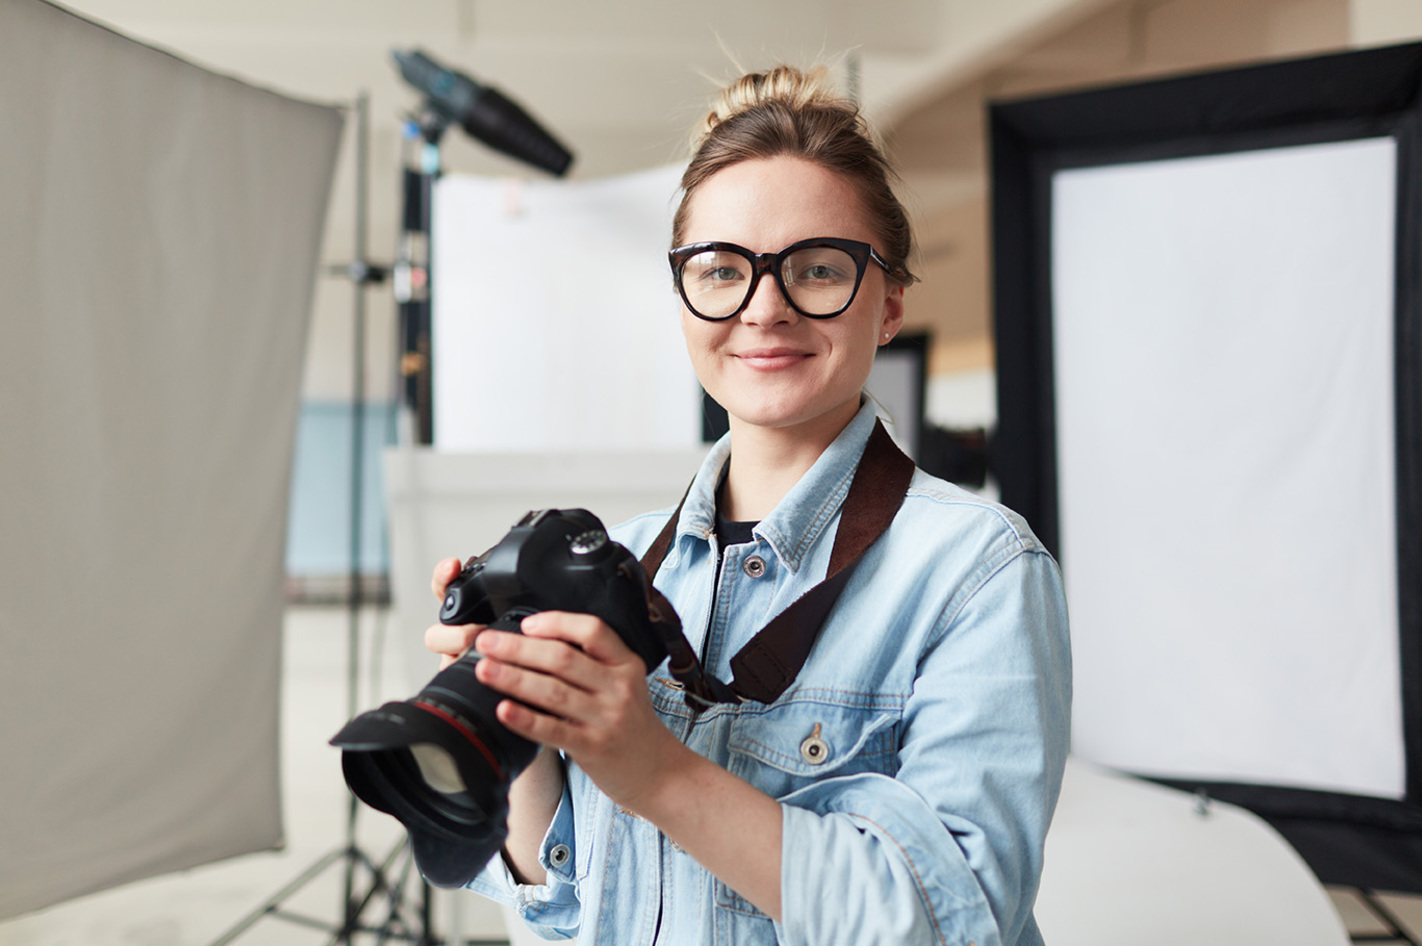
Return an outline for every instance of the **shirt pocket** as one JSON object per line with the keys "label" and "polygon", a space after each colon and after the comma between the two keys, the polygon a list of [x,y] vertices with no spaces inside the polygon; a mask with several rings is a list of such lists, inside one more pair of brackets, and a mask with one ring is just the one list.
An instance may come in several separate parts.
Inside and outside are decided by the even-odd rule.
{"label": "shirt pocket", "polygon": [[728,745],[731,771],[776,799],[822,779],[866,772],[893,775],[897,769],[896,730],[899,714],[887,710],[819,700],[795,699],[752,710],[742,710],[732,724]]}
{"label": "shirt pocket", "polygon": [[[793,699],[753,710],[742,709],[733,723],[728,743],[730,758],[729,770],[777,800],[816,781],[868,772],[892,776],[897,770],[897,712],[812,699]],[[762,919],[766,915],[718,879],[714,881],[717,908]]]}

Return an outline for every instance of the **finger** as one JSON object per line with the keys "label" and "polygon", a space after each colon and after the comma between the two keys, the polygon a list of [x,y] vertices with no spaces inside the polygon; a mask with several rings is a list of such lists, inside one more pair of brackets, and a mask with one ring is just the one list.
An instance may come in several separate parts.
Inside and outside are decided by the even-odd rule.
{"label": "finger", "polygon": [[588,715],[593,706],[594,698],[589,692],[560,678],[491,658],[478,660],[474,668],[477,677],[485,686],[547,714],[560,718],[582,718]]}
{"label": "finger", "polygon": [[473,624],[452,626],[441,624],[435,624],[426,629],[424,640],[425,646],[432,652],[456,659],[468,651],[479,633],[484,630],[484,625]]}
{"label": "finger", "polygon": [[503,700],[496,706],[495,713],[497,718],[507,729],[531,741],[561,749],[571,742],[578,728],[576,723],[541,712],[514,700]]}
{"label": "finger", "polygon": [[575,646],[563,640],[534,638],[521,634],[487,629],[474,640],[474,648],[481,656],[565,682],[569,685],[585,691],[592,691],[607,674],[608,666],[591,658]]}
{"label": "finger", "polygon": [[447,558],[442,560],[435,566],[432,577],[431,588],[436,598],[442,601],[446,595],[448,585],[462,571],[462,561],[457,558]]}
{"label": "finger", "polygon": [[602,620],[592,615],[554,611],[543,611],[522,619],[521,628],[524,635],[534,638],[562,640],[575,645],[598,663],[617,664],[639,659],[622,640],[619,634]]}
{"label": "finger", "polygon": [[[619,706],[609,705],[597,697],[573,692],[566,706],[557,708],[539,705],[531,699],[523,698],[504,700],[496,704],[496,718],[512,731],[530,740],[564,750],[575,760],[587,753],[600,757],[620,742],[624,748],[643,743],[644,739],[635,735],[628,741],[636,716],[635,708],[624,701]],[[647,717],[661,734],[668,732],[647,704],[645,708]],[[489,662],[481,660],[480,667]]]}

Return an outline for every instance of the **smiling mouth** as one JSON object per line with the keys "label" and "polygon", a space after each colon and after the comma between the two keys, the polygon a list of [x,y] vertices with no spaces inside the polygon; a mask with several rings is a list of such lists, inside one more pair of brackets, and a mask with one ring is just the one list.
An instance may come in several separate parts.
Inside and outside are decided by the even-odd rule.
{"label": "smiling mouth", "polygon": [[751,350],[742,352],[734,356],[740,361],[750,367],[761,370],[776,370],[792,366],[812,357],[810,353],[791,349],[778,348],[774,349]]}

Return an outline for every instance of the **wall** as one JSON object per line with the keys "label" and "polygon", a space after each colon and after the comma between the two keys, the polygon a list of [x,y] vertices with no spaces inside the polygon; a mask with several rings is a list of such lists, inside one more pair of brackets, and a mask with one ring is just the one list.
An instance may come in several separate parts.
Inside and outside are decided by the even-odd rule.
{"label": "wall", "polygon": [[978,74],[967,75],[887,128],[887,140],[903,168],[910,203],[921,209],[916,218],[925,283],[910,290],[908,326],[932,332],[937,341],[930,365],[940,375],[992,367],[988,176],[985,113],[990,102],[1043,95],[1098,85],[1348,48],[1360,33],[1379,43],[1422,34],[1422,5],[1406,0],[1242,0],[1135,0],[1089,10],[1081,17]]}

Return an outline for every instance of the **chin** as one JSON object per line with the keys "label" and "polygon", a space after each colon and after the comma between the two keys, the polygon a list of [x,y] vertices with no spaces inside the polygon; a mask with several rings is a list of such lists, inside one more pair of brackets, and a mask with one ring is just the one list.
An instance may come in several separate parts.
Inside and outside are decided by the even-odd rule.
{"label": "chin", "polygon": [[847,423],[858,409],[859,399],[857,392],[851,400],[841,401],[829,406],[799,402],[770,402],[766,400],[759,400],[752,403],[723,403],[730,415],[741,424],[764,429],[786,429],[839,419]]}

